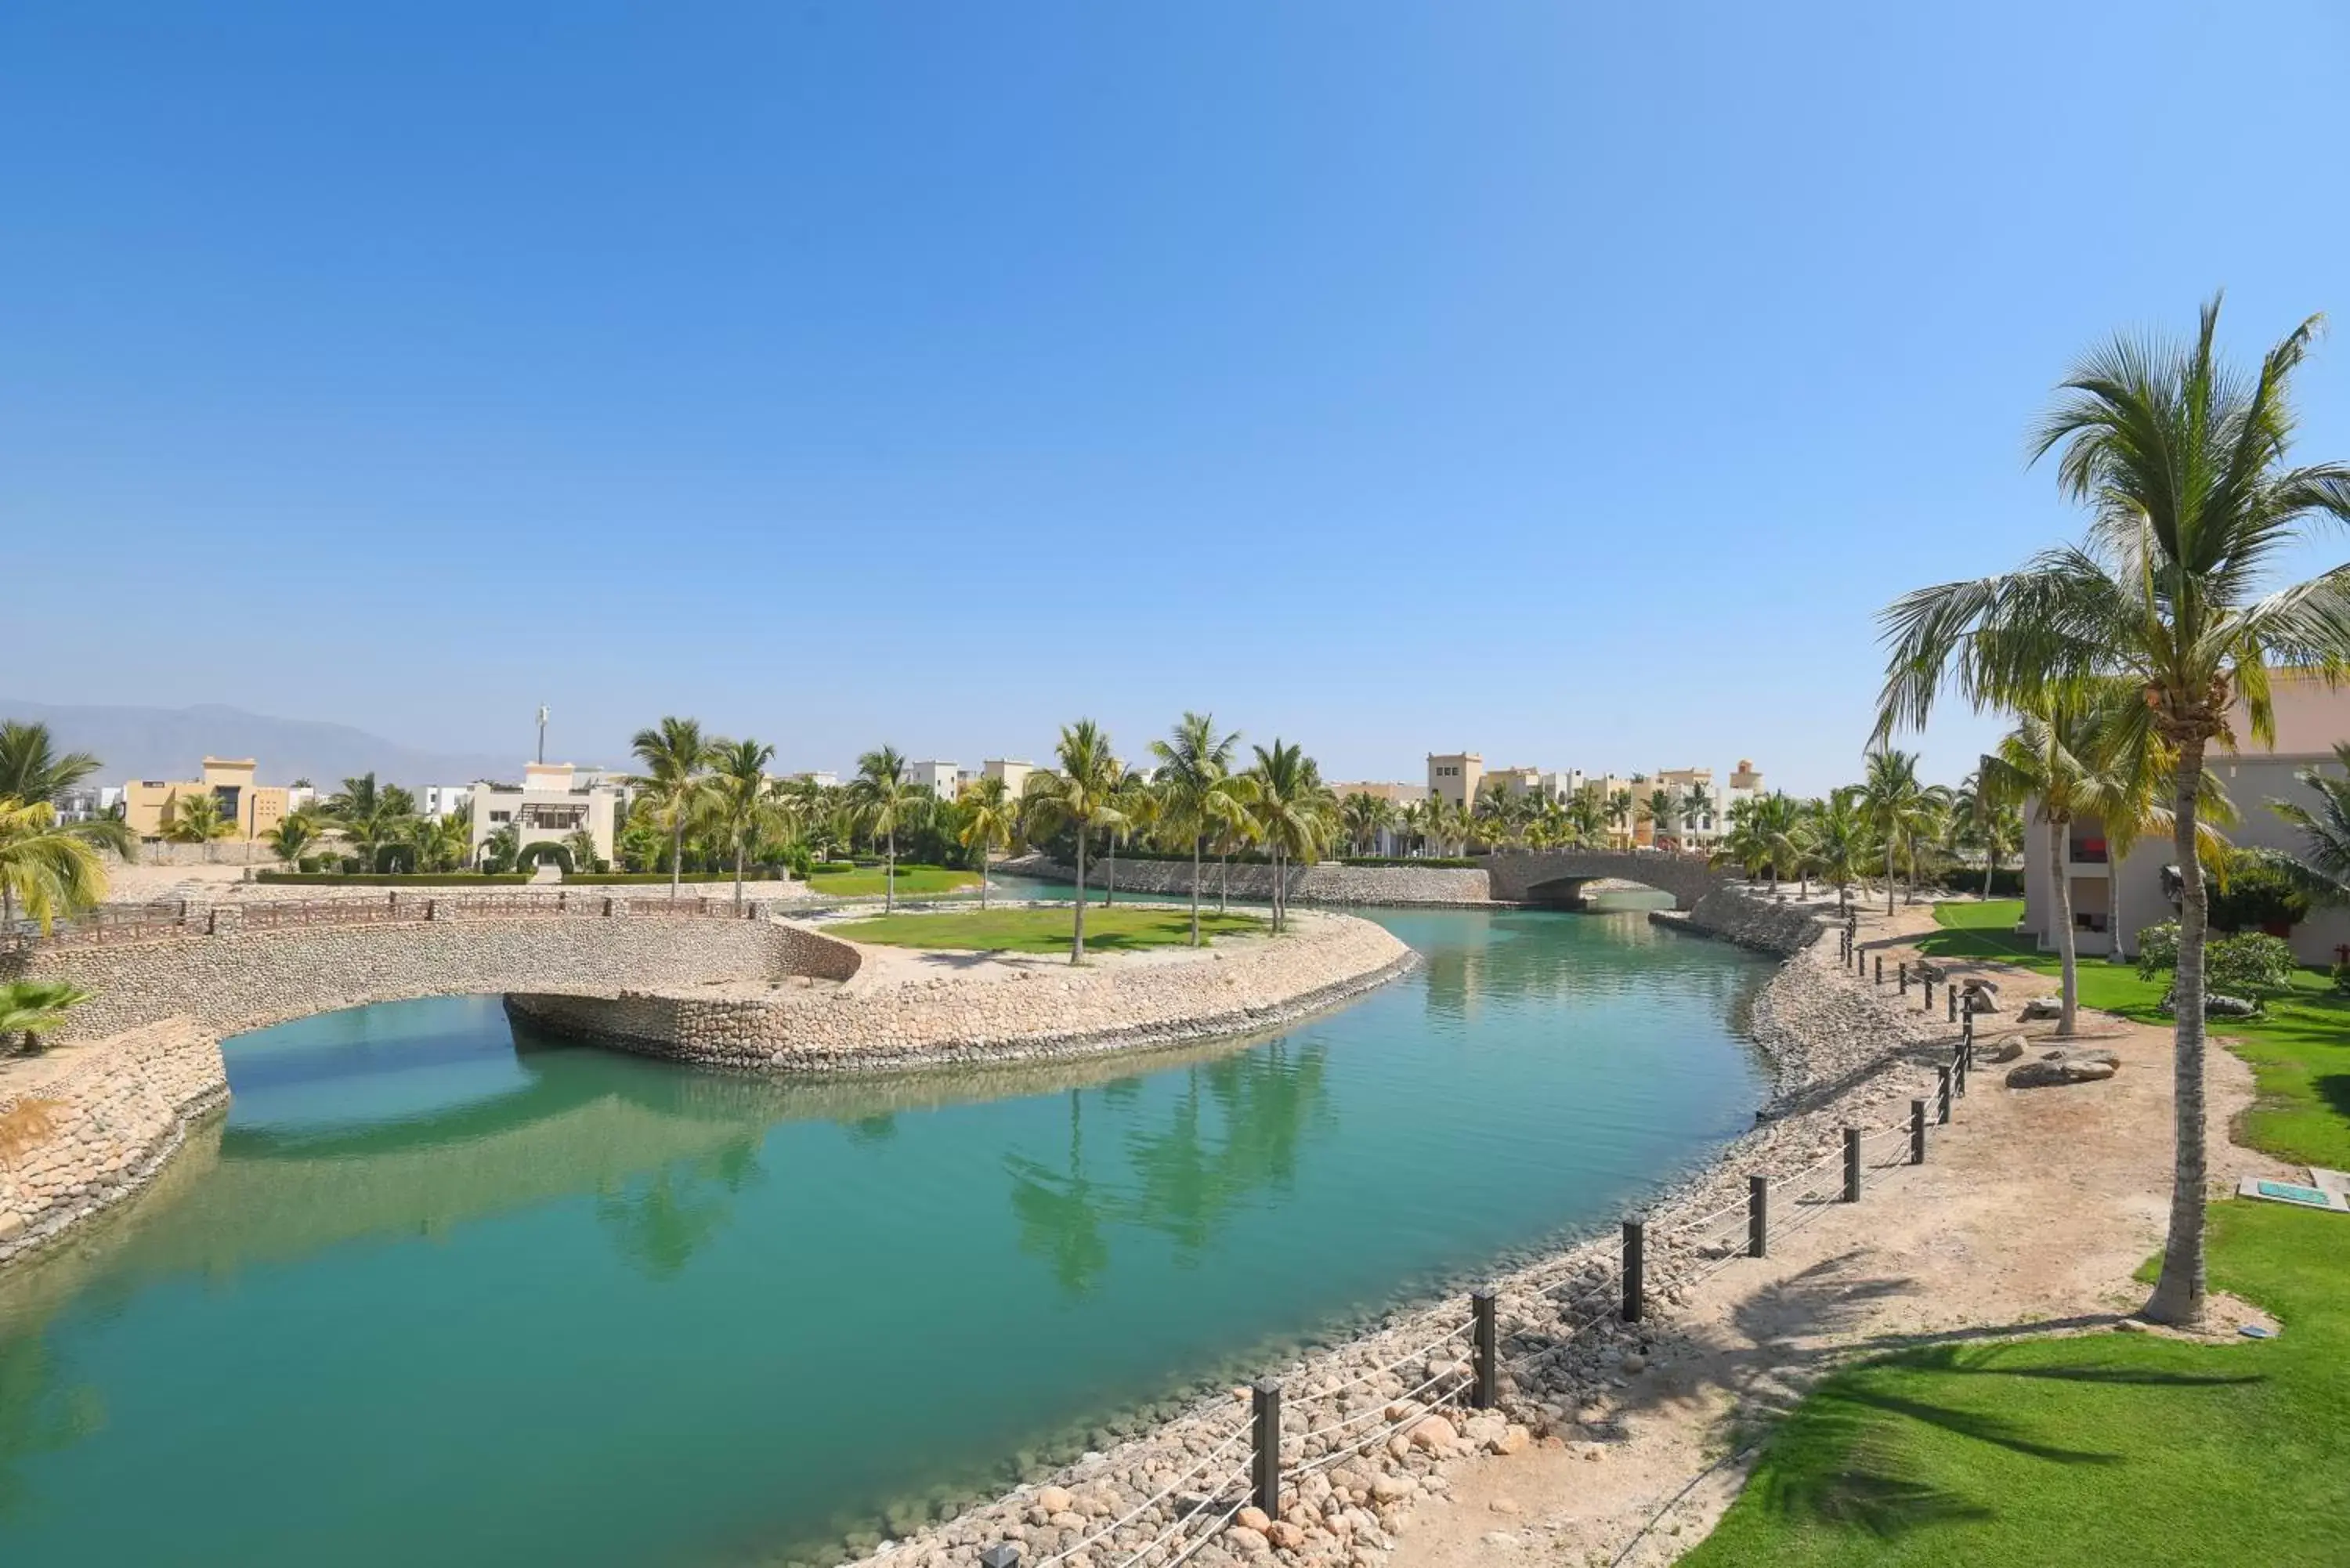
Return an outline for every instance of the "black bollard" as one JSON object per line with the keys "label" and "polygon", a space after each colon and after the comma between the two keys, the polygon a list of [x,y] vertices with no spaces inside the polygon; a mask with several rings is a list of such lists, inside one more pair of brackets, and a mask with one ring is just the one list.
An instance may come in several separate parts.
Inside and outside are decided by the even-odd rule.
{"label": "black bollard", "polygon": [[1622,1226],[1622,1322],[1636,1323],[1641,1319],[1644,1292],[1645,1244],[1644,1221],[1627,1219]]}
{"label": "black bollard", "polygon": [[1490,1285],[1471,1293],[1474,1357],[1474,1380],[1471,1399],[1473,1408],[1492,1409],[1498,1402],[1498,1371],[1496,1312],[1496,1293]]}
{"label": "black bollard", "polygon": [[1767,1177],[1755,1175],[1750,1177],[1749,1227],[1749,1256],[1756,1258],[1766,1256],[1769,1182]]}
{"label": "black bollard", "polygon": [[1862,1191],[1862,1158],[1860,1129],[1849,1127],[1843,1129],[1843,1142],[1845,1179],[1844,1200],[1847,1202],[1859,1202]]}
{"label": "black bollard", "polygon": [[1278,1383],[1262,1379],[1253,1386],[1253,1449],[1251,1472],[1254,1504],[1270,1515],[1279,1516],[1279,1495],[1281,1425],[1281,1390]]}
{"label": "black bollard", "polygon": [[1910,1164],[1921,1165],[1925,1162],[1927,1147],[1927,1102],[1923,1099],[1913,1099],[1911,1103],[1910,1131]]}

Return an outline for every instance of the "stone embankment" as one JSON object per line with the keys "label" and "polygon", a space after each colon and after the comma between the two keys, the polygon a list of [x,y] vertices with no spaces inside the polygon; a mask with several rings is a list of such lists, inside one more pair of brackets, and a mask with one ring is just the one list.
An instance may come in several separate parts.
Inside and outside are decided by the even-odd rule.
{"label": "stone embankment", "polygon": [[[1334,914],[1299,913],[1283,937],[1225,937],[1212,947],[1096,955],[1081,969],[1058,957],[992,957],[862,949],[779,922],[799,940],[848,951],[854,979],[837,987],[802,981],[700,988],[624,989],[594,996],[519,993],[508,997],[509,1010],[546,1027],[643,1054],[701,1064],[786,1072],[841,1073],[931,1064],[1030,1060],[1170,1046],[1274,1027],[1381,984],[1415,962],[1413,950],[1373,922]],[[814,955],[795,955],[792,967],[805,976],[817,967]]]}
{"label": "stone embankment", "polygon": [[1537,1444],[1602,1461],[1626,1433],[1616,1415],[1627,1381],[1670,1341],[1672,1318],[1699,1278],[1742,1243],[1746,1173],[1833,1170],[1845,1126],[1890,1128],[1933,1080],[1929,1063],[1947,1045],[1948,1030],[1846,976],[1815,916],[1733,888],[1679,919],[1685,927],[1790,955],[1752,1006],[1751,1030],[1780,1068],[1774,1113],[1648,1211],[1645,1322],[1627,1326],[1613,1316],[1620,1284],[1614,1237],[1597,1239],[1511,1272],[1496,1282],[1503,1371],[1496,1410],[1464,1410],[1471,1372],[1465,1289],[1339,1347],[1266,1372],[1284,1388],[1282,1509],[1271,1515],[1244,1506],[1248,1412],[1243,1389],[1207,1397],[1176,1418],[997,1501],[873,1549],[870,1537],[848,1544],[890,1568],[965,1568],[998,1542],[1018,1546],[1024,1564],[1171,1565],[1180,1551],[1197,1568],[1269,1564],[1373,1568],[1411,1526],[1415,1506],[1449,1496],[1448,1465],[1472,1453],[1510,1454]]}
{"label": "stone embankment", "polygon": [[[1485,904],[1491,901],[1488,874],[1477,867],[1315,866],[1284,867],[1283,877],[1288,898],[1295,902],[1334,905],[1435,905]],[[1189,898],[1191,887],[1191,862],[1118,858],[1114,867],[1116,889],[1149,895]],[[1222,869],[1211,859],[1201,863],[1201,897],[1211,899],[1228,888],[1231,897],[1259,901],[1270,898],[1274,885],[1274,867],[1256,863],[1235,863]],[[1003,862],[996,868],[1006,875],[1024,875],[1061,881],[1073,879],[1073,868],[1034,855]],[[1111,886],[1112,867],[1106,860],[1087,865],[1088,888]]]}
{"label": "stone embankment", "polygon": [[0,1063],[0,1263],[52,1240],[67,1227],[128,1196],[146,1182],[182,1143],[192,1120],[225,1101],[228,1091],[218,1039],[183,1017],[154,1023],[100,1042],[58,1047],[44,1054]]}
{"label": "stone embankment", "polygon": [[568,989],[608,995],[619,987],[776,980],[805,968],[837,980],[852,971],[831,940],[775,921],[653,914],[608,916],[577,909],[567,913],[400,923],[298,926],[250,930],[225,920],[217,934],[192,933],[109,946],[58,948],[0,958],[0,981],[23,975],[69,980],[97,994],[71,1013],[60,1039],[96,1038],[180,1015],[221,1036],[326,1011],[426,996]]}

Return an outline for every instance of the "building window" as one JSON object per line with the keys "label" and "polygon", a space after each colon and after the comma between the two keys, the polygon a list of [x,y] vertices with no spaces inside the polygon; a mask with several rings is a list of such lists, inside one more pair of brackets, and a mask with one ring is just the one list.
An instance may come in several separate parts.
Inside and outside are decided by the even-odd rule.
{"label": "building window", "polygon": [[503,824],[511,821],[512,815],[510,811],[492,810],[489,815],[489,820],[494,824]]}

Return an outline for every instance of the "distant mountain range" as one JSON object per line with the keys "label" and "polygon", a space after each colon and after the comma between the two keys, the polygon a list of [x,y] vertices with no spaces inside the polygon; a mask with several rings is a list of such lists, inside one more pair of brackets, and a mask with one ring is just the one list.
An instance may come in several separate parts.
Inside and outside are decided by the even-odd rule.
{"label": "distant mountain range", "polygon": [[255,758],[259,783],[283,784],[306,777],[323,791],[335,788],[342,778],[374,772],[382,782],[409,785],[467,784],[478,779],[518,777],[524,757],[433,752],[401,744],[347,725],[265,716],[216,704],[179,709],[54,704],[0,697],[0,718],[47,723],[57,751],[87,750],[103,763],[97,782],[115,785],[132,779],[189,779],[196,777],[203,756]]}

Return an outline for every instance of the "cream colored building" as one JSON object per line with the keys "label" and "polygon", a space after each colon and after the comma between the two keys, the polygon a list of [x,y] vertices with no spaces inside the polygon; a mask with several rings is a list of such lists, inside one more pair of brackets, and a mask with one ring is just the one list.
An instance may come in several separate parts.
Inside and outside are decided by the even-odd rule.
{"label": "cream colored building", "polygon": [[982,774],[983,778],[1003,780],[1008,795],[1016,798],[1023,794],[1029,778],[1035,770],[1035,764],[1029,761],[990,759],[983,762]]}
{"label": "cream colored building", "polygon": [[[2294,775],[2304,770],[2340,771],[2333,746],[2350,738],[2350,688],[2330,690],[2314,678],[2277,670],[2270,676],[2276,729],[2273,748],[2251,742],[2248,718],[2240,704],[2231,706],[2227,722],[2241,748],[2231,753],[2217,741],[2209,749],[2206,766],[2239,815],[2239,822],[2221,830],[2233,846],[2304,853],[2305,836],[2270,808],[2272,801],[2292,801],[2316,812],[2320,796]],[[2102,818],[2078,816],[2068,825],[2059,859],[2069,888],[2076,951],[2135,957],[2140,930],[2177,918],[2177,909],[2165,888],[2165,871],[2178,865],[2168,830],[2139,837],[2116,862]],[[2025,804],[2024,867],[2025,911],[2022,924],[2044,951],[2055,949],[2055,897],[2050,830],[2034,800]],[[2303,921],[2280,931],[2303,963],[2332,964],[2350,937],[2350,910],[2320,907]]]}
{"label": "cream colored building", "polygon": [[178,797],[208,794],[218,802],[222,819],[234,826],[236,840],[255,840],[270,833],[289,812],[288,790],[281,786],[260,786],[255,782],[255,759],[223,759],[207,756],[203,763],[201,779],[182,781],[133,781],[125,785],[121,795],[126,825],[143,840],[161,840],[164,815]]}
{"label": "cream colored building", "polygon": [[958,785],[958,764],[944,761],[921,761],[904,763],[901,770],[901,780],[926,791],[939,800],[953,800]]}
{"label": "cream colored building", "polygon": [[1452,807],[1473,803],[1484,775],[1482,758],[1479,753],[1461,753],[1442,754],[1431,753],[1427,756],[1427,788],[1430,795],[1443,800]]}
{"label": "cream colored building", "polygon": [[572,763],[526,763],[521,787],[478,781],[471,789],[473,856],[476,860],[491,837],[505,826],[516,827],[523,848],[537,843],[561,843],[580,830],[589,833],[598,858],[611,859],[619,792],[607,785],[578,784]]}

